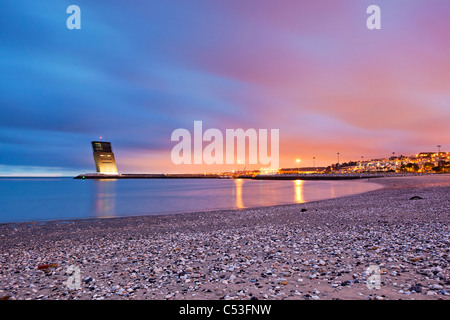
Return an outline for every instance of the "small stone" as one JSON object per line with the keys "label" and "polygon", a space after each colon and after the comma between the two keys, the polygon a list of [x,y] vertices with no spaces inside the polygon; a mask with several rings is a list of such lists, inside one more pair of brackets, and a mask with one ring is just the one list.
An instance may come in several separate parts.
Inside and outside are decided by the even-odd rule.
{"label": "small stone", "polygon": [[422,258],[424,257],[418,256],[420,257],[411,257],[410,260],[412,262],[417,262],[424,259]]}
{"label": "small stone", "polygon": [[346,286],[351,284],[350,281],[343,281],[341,284],[341,286]]}
{"label": "small stone", "polygon": [[420,293],[422,290],[422,286],[419,284],[415,284],[417,285],[413,285],[410,289],[412,291],[417,292],[415,293]]}
{"label": "small stone", "polygon": [[433,290],[439,290],[443,289],[443,286],[436,284],[435,283],[432,287]]}

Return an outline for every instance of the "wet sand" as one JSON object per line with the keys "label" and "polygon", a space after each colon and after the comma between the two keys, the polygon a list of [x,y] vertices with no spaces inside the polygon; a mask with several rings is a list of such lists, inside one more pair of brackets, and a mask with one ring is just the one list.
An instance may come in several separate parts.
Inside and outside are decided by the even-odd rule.
{"label": "wet sand", "polygon": [[[450,299],[450,276],[449,272],[450,252],[450,174],[421,176],[378,178],[373,181],[382,184],[384,188],[366,193],[335,199],[299,204],[247,209],[171,215],[56,222],[4,224],[0,225],[0,299],[361,299]],[[79,268],[81,275],[80,289],[70,290],[66,284],[69,276],[66,272],[71,265]],[[381,289],[368,289],[367,282],[369,265],[379,268]],[[411,200],[415,195],[421,198]]]}

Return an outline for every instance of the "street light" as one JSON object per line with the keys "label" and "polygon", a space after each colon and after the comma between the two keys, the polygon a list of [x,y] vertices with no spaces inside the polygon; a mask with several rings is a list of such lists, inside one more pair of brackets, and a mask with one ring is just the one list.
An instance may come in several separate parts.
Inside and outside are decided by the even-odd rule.
{"label": "street light", "polygon": [[437,145],[438,151],[438,166],[439,168],[441,164],[440,157],[440,149],[442,146],[441,145]]}
{"label": "street light", "polygon": [[338,159],[337,164],[337,168],[339,171],[339,157],[340,153],[338,151],[337,154],[337,161]]}
{"label": "street light", "polygon": [[316,157],[313,157],[313,168],[315,172],[315,161]]}

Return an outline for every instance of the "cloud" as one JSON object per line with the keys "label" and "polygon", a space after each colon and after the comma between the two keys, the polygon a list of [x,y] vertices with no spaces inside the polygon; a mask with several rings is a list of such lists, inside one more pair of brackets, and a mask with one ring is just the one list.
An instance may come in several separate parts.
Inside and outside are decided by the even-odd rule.
{"label": "cloud", "polygon": [[[65,170],[91,170],[92,162],[89,142],[99,136],[109,137],[120,156],[120,164],[128,171],[166,170],[171,148],[170,133],[177,128],[190,128],[195,120],[202,120],[206,126],[224,130],[228,128],[280,129],[282,165],[288,165],[299,154],[307,159],[316,156],[324,164],[334,161],[338,151],[351,157],[384,155],[393,151],[415,153],[428,146],[450,144],[446,122],[450,115],[450,70],[448,33],[450,22],[446,17],[450,3],[436,0],[431,6],[427,1],[379,1],[382,12],[382,30],[373,33],[365,28],[366,3],[357,0],[344,2],[316,1],[232,1],[208,1],[172,2],[150,1],[133,4],[115,1],[78,1],[82,11],[82,30],[70,32],[65,26],[67,3],[59,1],[39,2],[34,1],[10,2],[4,5],[0,26],[5,31],[0,36],[0,165],[61,167]],[[213,167],[185,168],[168,166],[175,170],[209,170]]]}

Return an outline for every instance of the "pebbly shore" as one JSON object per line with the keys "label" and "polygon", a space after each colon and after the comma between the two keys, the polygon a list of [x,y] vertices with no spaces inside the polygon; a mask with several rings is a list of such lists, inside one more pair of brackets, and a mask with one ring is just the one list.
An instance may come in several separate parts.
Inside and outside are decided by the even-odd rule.
{"label": "pebbly shore", "polygon": [[[417,299],[450,300],[450,226],[450,175],[427,175],[423,176],[378,178],[373,181],[382,184],[384,188],[358,195],[301,204],[184,214],[72,221],[36,222],[0,225],[0,299],[231,299],[316,299]],[[379,289],[367,286],[370,266],[376,266],[381,280]],[[71,265],[80,271],[80,284],[74,288],[67,287],[74,275],[66,272]]]}

